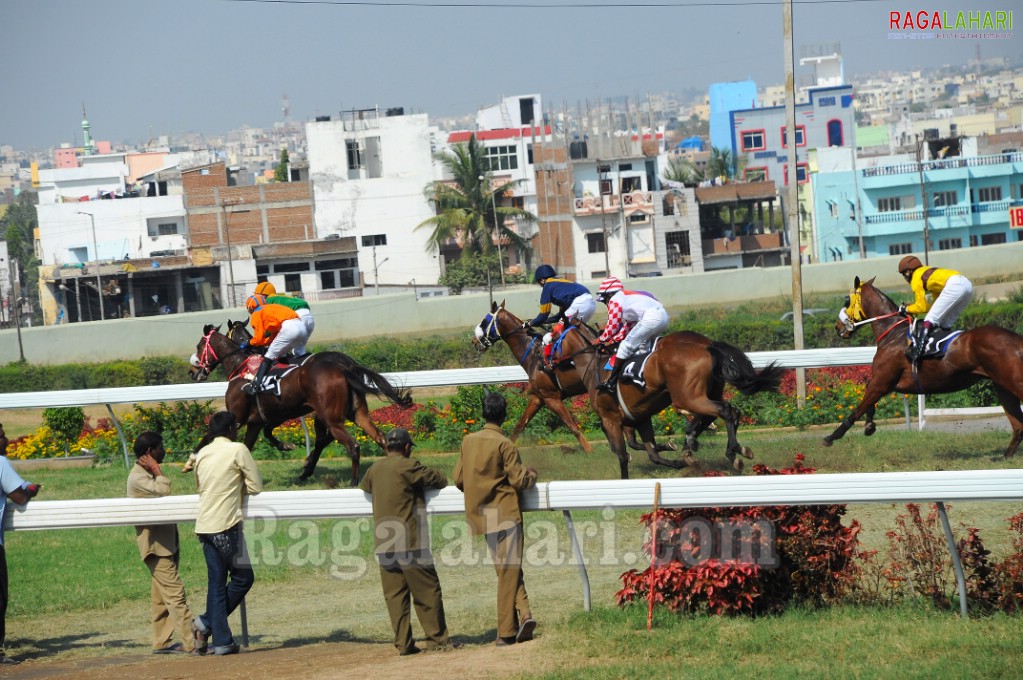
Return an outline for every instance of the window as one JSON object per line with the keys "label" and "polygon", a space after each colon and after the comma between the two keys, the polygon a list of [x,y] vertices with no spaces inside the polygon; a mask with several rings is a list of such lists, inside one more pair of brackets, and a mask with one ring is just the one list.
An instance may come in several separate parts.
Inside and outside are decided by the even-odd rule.
{"label": "window", "polygon": [[838,205],[835,201],[828,201],[830,212],[830,217],[837,218],[839,214]]}
{"label": "window", "polygon": [[588,250],[589,253],[601,253],[606,251],[605,239],[603,231],[599,233],[590,233],[586,235]]}
{"label": "window", "polygon": [[[796,146],[806,146],[805,133],[805,125],[796,125]],[[787,126],[783,126],[780,131],[781,141],[781,145],[786,148],[787,144]]]}
{"label": "window", "polygon": [[361,241],[363,247],[383,246],[387,246],[387,239],[386,234],[377,234],[373,235],[363,235]]}
{"label": "window", "polygon": [[962,239],[958,238],[948,238],[938,240],[938,246],[939,250],[943,250],[958,249],[962,248]]}
{"label": "window", "polygon": [[347,162],[349,170],[355,170],[364,168],[363,147],[358,140],[347,140],[346,144]]}
{"label": "window", "polygon": [[624,194],[642,190],[642,182],[640,177],[623,177],[621,180],[621,192]]}
{"label": "window", "polygon": [[766,148],[766,139],[765,130],[756,130],[744,131],[741,133],[742,147],[742,151],[749,151],[762,150]]}
{"label": "window", "polygon": [[314,269],[320,273],[321,289],[325,290],[351,287],[355,287],[356,274],[358,267],[357,258],[339,258],[314,262]]}
{"label": "window", "polygon": [[882,198],[878,199],[877,208],[877,212],[887,212],[898,211],[902,209],[900,197],[889,197],[887,198]]}
{"label": "window", "polygon": [[516,146],[503,146],[487,147],[486,154],[490,164],[490,171],[505,170],[512,170],[518,168],[518,160]]}
{"label": "window", "polygon": [[743,179],[748,182],[766,181],[768,177],[768,170],[766,166],[760,167],[748,167],[744,169]]}
{"label": "window", "polygon": [[526,147],[527,151],[527,164],[534,165],[533,146],[530,142]]}
{"label": "window", "polygon": [[1000,186],[996,186],[994,187],[980,187],[978,190],[978,199],[980,203],[989,202],[1002,201],[1002,191]]}
{"label": "window", "polygon": [[667,266],[670,268],[678,267],[687,265],[691,263],[691,256],[689,234],[684,231],[675,231],[666,233],[665,238],[665,242],[667,254]]}
{"label": "window", "polygon": [[646,224],[650,222],[649,216],[646,214],[641,212],[637,212],[629,215],[628,220],[629,224]]}
{"label": "window", "polygon": [[901,255],[908,254],[912,252],[911,245],[910,243],[899,243],[889,245],[889,255]]}
{"label": "window", "polygon": [[310,270],[310,264],[307,260],[303,262],[289,263],[278,263],[274,264],[274,273],[285,273],[306,272]]}
{"label": "window", "polygon": [[843,125],[841,121],[837,119],[828,120],[826,127],[827,133],[828,146],[843,146],[844,140]]}
{"label": "window", "polygon": [[154,224],[150,223],[148,226],[148,235],[152,237],[174,235],[178,234],[178,227],[177,223],[164,223]]}
{"label": "window", "polygon": [[619,164],[619,172],[624,172],[633,170],[632,169],[632,164],[630,163],[622,163],[624,164]]}
{"label": "window", "polygon": [[1006,236],[1004,232],[999,233],[994,233],[981,235],[980,244],[983,245],[989,245],[1002,244],[1006,243]]}
{"label": "window", "polygon": [[600,195],[613,195],[613,189],[611,180],[602,179],[600,182]]}
{"label": "window", "polygon": [[[935,192],[933,196],[933,207],[946,207],[956,205],[958,202],[957,191],[942,191],[940,192]],[[958,248],[962,246],[954,246]]]}
{"label": "window", "polygon": [[[807,163],[797,163],[797,184],[805,184],[807,181]],[[788,186],[788,165],[783,165],[784,184]]]}

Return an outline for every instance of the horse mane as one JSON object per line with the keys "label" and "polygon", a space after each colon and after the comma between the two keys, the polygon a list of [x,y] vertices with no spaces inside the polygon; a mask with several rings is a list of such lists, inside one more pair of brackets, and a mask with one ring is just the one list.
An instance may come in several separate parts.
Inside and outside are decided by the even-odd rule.
{"label": "horse mane", "polygon": [[891,310],[897,309],[898,305],[883,291],[875,286],[873,283],[875,279],[873,278],[868,281],[862,283],[861,289],[868,287],[875,292],[875,293],[888,307]]}

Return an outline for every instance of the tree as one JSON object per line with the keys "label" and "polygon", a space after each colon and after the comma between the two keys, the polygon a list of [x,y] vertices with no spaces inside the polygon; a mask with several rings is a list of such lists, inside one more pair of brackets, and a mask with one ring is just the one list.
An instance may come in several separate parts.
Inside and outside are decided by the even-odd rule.
{"label": "tree", "polygon": [[692,160],[674,157],[669,159],[668,164],[664,171],[663,179],[681,183],[688,187],[697,186],[704,178],[704,173],[699,169],[695,165]]}
{"label": "tree", "polygon": [[489,254],[494,250],[497,237],[523,253],[530,250],[529,243],[504,223],[509,216],[520,222],[534,223],[537,216],[521,208],[500,205],[499,197],[519,185],[523,180],[513,180],[496,186],[492,183],[491,166],[485,147],[479,144],[474,133],[466,144],[455,144],[449,152],[443,152],[437,156],[451,179],[432,182],[425,189],[426,198],[434,207],[437,214],[416,226],[416,230],[431,229],[426,245],[429,252],[438,251],[453,238],[462,247],[461,258],[465,260]]}
{"label": "tree", "polygon": [[[35,202],[35,194],[26,192],[19,195],[15,202],[9,205],[7,210],[0,219],[0,233],[6,241],[13,268],[18,270],[16,276],[21,282],[21,295],[32,300],[38,300],[38,273],[39,261],[35,258],[34,243],[34,232],[38,224]],[[33,304],[33,323],[41,323],[41,314],[38,304]]]}
{"label": "tree", "polygon": [[285,182],[289,181],[289,156],[286,148],[282,148],[281,151],[279,164],[274,167],[274,182]]}

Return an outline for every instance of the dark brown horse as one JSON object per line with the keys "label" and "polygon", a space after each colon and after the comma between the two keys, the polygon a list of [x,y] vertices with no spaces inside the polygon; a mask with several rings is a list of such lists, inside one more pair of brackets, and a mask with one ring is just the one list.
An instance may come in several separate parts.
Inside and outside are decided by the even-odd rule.
{"label": "dark brown horse", "polygon": [[374,441],[384,448],[383,436],[370,418],[367,402],[368,393],[384,398],[399,406],[410,406],[412,401],[408,390],[395,388],[385,377],[353,361],[348,365],[329,360],[317,360],[315,355],[280,379],[280,395],[265,392],[251,398],[240,389],[250,379],[245,366],[249,357],[239,344],[221,333],[218,326],[206,325],[197,346],[196,357],[190,372],[194,380],[205,380],[214,368],[220,364],[230,378],[224,404],[246,428],[244,444],[251,450],[263,426],[272,429],[287,420],[314,413],[315,444],[305,463],[300,479],[308,479],[313,473],[323,449],[335,439],[346,447],[352,462],[352,486],[356,485],[359,478],[360,446],[344,427],[346,420],[352,420]]}
{"label": "dark brown horse", "polygon": [[960,391],[984,379],[991,380],[999,402],[1011,424],[1013,433],[1010,443],[1004,454],[1006,458],[1013,456],[1023,438],[1023,414],[1020,403],[1023,398],[1023,336],[1003,328],[989,325],[965,331],[949,345],[941,359],[926,358],[920,361],[916,373],[906,357],[908,318],[899,314],[897,305],[880,290],[873,286],[874,279],[863,282],[856,276],[845,314],[849,320],[840,319],[836,327],[839,336],[847,340],[860,325],[870,324],[877,343],[877,350],[872,363],[872,374],[866,385],[863,399],[832,433],[823,439],[826,446],[843,436],[859,418],[866,415],[865,434],[872,435],[876,429],[873,419],[876,404],[883,397],[893,392],[904,394],[934,394]]}
{"label": "dark brown horse", "polygon": [[[731,384],[745,394],[778,388],[783,370],[773,364],[759,371],[755,370],[745,354],[731,345],[710,340],[699,334],[684,332],[673,333],[660,340],[645,366],[643,376],[646,384],[643,388],[620,379],[616,395],[599,392],[596,386],[606,376],[603,367],[607,359],[582,333],[572,332],[562,339],[562,355],[572,358],[578,379],[584,384],[612,450],[619,460],[621,477],[628,478],[629,457],[625,440],[625,427],[636,427],[652,463],[678,468],[696,463],[691,454],[699,447],[695,439],[716,417],[725,420],[728,433],[727,458],[737,470],[743,467],[738,455],[751,457],[749,450],[738,443],[736,435],[740,413],[722,397],[725,383]],[[696,418],[687,435],[684,461],[662,458],[654,440],[652,417],[669,406],[695,414]],[[505,310],[495,308],[493,314],[499,336],[507,342],[514,333],[515,317]]]}

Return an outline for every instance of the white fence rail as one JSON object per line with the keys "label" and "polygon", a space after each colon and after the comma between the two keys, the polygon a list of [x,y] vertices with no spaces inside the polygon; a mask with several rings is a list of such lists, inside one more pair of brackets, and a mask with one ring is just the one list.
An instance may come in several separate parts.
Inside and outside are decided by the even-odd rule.
{"label": "white fence rail", "polygon": [[[945,501],[1014,501],[1023,499],[1023,469],[919,472],[830,474],[671,479],[564,481],[543,482],[522,494],[524,511],[560,511],[564,514],[583,585],[584,608],[589,608],[589,585],[585,564],[571,520],[571,510],[650,508],[656,483],[660,485],[662,507],[691,507],[925,502],[937,502],[956,570],[962,613],[966,614],[965,582],[944,506]],[[198,495],[145,499],[118,498],[60,501],[34,501],[26,506],[11,506],[16,511],[5,513],[5,529],[17,531],[97,527],[195,521],[198,508]],[[244,510],[246,519],[271,518],[278,520],[369,517],[373,514],[369,496],[357,489],[269,492],[247,499]],[[427,494],[427,511],[436,514],[458,514],[464,511],[463,495],[456,488],[450,487]]]}

